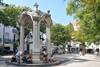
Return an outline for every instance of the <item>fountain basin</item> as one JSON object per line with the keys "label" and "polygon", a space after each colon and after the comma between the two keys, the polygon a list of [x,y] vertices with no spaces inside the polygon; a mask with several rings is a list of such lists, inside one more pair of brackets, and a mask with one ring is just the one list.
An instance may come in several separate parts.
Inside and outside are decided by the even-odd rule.
{"label": "fountain basin", "polygon": [[11,65],[22,66],[52,66],[60,64],[60,61],[57,61],[56,59],[56,61],[52,63],[48,63],[36,62],[36,61],[32,63],[34,64],[30,64],[22,63],[20,64],[15,62],[7,61],[6,62],[7,65]]}

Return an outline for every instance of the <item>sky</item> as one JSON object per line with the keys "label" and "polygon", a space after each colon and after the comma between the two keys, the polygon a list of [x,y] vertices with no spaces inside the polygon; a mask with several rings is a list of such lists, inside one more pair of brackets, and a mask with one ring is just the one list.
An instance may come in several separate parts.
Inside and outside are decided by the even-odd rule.
{"label": "sky", "polygon": [[66,8],[68,1],[69,0],[64,1],[66,0],[3,0],[3,2],[9,4],[13,4],[17,6],[26,6],[31,8],[32,9],[33,9],[33,5],[34,5],[36,1],[39,5],[39,9],[42,11],[47,12],[47,10],[50,10],[50,13],[53,21],[57,23],[64,24],[62,25],[67,25],[69,23],[73,21],[73,16],[68,16],[66,12]]}

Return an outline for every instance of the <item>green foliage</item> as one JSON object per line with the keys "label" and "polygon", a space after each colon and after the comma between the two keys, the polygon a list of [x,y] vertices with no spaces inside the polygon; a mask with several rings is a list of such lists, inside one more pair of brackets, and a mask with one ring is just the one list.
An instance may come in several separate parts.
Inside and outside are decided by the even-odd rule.
{"label": "green foliage", "polygon": [[19,15],[19,11],[20,11],[18,7],[13,6],[9,6],[7,7],[3,7],[5,8],[1,10],[3,13],[3,15],[0,15],[0,17],[2,17],[1,21],[0,19],[1,23],[3,23],[5,25],[17,26],[16,25],[17,16]]}
{"label": "green foliage", "polygon": [[[11,6],[4,7],[4,8],[0,10],[0,23],[2,23],[6,26],[11,26],[16,27],[16,25],[18,22],[18,18],[21,14],[23,11],[30,11],[32,10],[27,7],[17,7],[13,5],[9,5]],[[27,35],[30,30],[30,28],[25,28],[25,37]],[[18,29],[19,31],[19,28]]]}
{"label": "green foliage", "polygon": [[72,23],[70,23],[66,26],[67,32],[69,32],[70,33],[74,31],[74,29]]}
{"label": "green foliage", "polygon": [[16,24],[18,20],[18,16],[24,11],[26,11],[30,9],[26,7],[17,7],[13,5],[9,5],[11,6],[4,7],[4,8],[0,10],[0,23],[3,23],[4,25],[8,25],[16,27]]}
{"label": "green foliage", "polygon": [[52,43],[53,43],[58,46],[61,45],[65,46],[65,42],[67,41],[67,33],[64,26],[60,24],[56,24],[52,26],[51,31],[51,39]]}
{"label": "green foliage", "polygon": [[81,42],[85,42],[86,38],[85,34],[80,31],[74,31],[73,33],[72,31],[72,36],[73,40]]}
{"label": "green foliage", "polygon": [[80,22],[80,32],[84,33],[85,35],[85,41],[93,41],[91,42],[96,41],[100,41],[99,35],[100,37],[100,30],[99,32],[100,26],[100,0],[69,0],[69,2],[66,9],[67,10],[67,14],[70,15],[75,14],[75,18],[78,18]]}
{"label": "green foliage", "polygon": [[46,33],[46,25],[45,21],[42,21],[40,24],[40,31],[44,33]]}
{"label": "green foliage", "polygon": [[69,42],[72,38],[72,33],[74,30],[72,23],[69,23],[69,24],[65,26],[65,28],[67,31],[68,40]]}
{"label": "green foliage", "polygon": [[5,23],[3,24],[8,25],[7,20],[4,19],[8,19],[7,18],[3,10],[0,10],[0,23]]}

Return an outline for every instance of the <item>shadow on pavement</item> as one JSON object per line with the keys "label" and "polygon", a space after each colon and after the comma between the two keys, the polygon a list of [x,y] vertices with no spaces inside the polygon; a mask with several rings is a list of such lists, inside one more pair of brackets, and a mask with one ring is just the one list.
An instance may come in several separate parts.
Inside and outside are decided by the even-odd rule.
{"label": "shadow on pavement", "polygon": [[[77,58],[80,56],[74,56],[71,58],[69,58],[69,62],[67,57],[67,60],[63,60],[61,64],[58,65],[64,65],[74,63],[80,63],[85,62],[92,61],[94,60],[90,60],[83,58]],[[66,59],[66,58],[65,57],[65,59]]]}
{"label": "shadow on pavement", "polygon": [[90,61],[92,60],[83,59],[77,58],[72,61],[74,62],[79,62],[77,63],[84,62]]}

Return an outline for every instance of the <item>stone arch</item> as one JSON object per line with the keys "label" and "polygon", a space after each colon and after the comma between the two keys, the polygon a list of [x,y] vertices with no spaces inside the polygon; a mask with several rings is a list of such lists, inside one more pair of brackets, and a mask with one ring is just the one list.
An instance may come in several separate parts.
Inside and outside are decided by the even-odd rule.
{"label": "stone arch", "polygon": [[[47,14],[44,14],[41,18],[43,19],[41,21],[44,21],[46,24],[46,26],[50,26],[49,27],[53,25],[51,18],[51,16],[50,15],[46,13]],[[40,23],[41,23],[42,22],[40,22]]]}
{"label": "stone arch", "polygon": [[40,32],[46,33],[46,22],[45,21],[41,21],[40,24]]}
{"label": "stone arch", "polygon": [[23,12],[20,17],[20,24],[24,26],[24,27],[30,25],[32,25],[33,24],[32,19],[33,19],[31,13],[29,12]]}
{"label": "stone arch", "polygon": [[24,42],[24,37],[23,39],[24,33],[24,27],[28,27],[26,26],[30,25],[28,26],[32,25],[32,30],[33,34],[32,32],[33,39],[32,40],[33,44],[31,46],[31,52],[34,53],[39,52],[41,47],[40,40],[40,34],[39,36],[40,32],[40,24],[41,22],[42,24],[43,20],[46,25],[46,34],[47,38],[46,41],[47,39],[47,44],[48,48],[47,48],[49,52],[50,48],[50,28],[52,24],[52,22],[50,14],[48,13],[43,12],[38,9],[38,5],[34,5],[35,9],[36,10],[31,11],[33,12],[25,11],[21,14],[19,23],[21,24],[20,27],[20,34],[21,32],[20,37],[20,50],[23,51],[24,47],[23,48]]}

